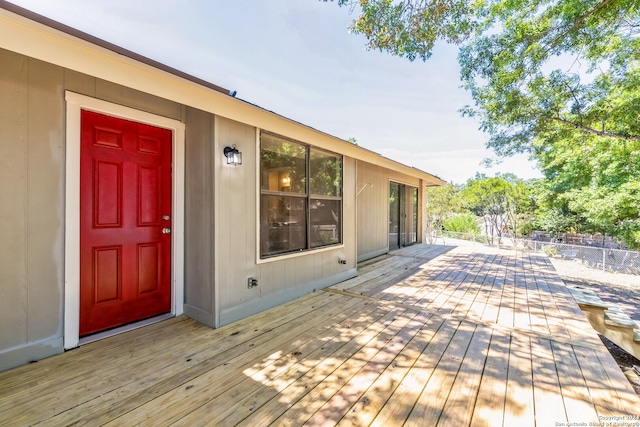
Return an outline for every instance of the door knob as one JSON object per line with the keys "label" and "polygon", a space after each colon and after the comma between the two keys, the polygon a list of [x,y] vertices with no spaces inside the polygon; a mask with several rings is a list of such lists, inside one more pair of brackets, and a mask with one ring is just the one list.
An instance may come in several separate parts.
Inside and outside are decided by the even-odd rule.
{"label": "door knob", "polygon": [[164,234],[168,234],[171,233],[171,229],[170,228],[166,228],[166,227],[162,229],[162,233]]}

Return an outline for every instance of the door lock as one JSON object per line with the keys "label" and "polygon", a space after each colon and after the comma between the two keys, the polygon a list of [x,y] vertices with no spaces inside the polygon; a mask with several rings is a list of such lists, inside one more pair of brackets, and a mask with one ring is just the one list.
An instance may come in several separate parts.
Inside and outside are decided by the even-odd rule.
{"label": "door lock", "polygon": [[166,228],[166,227],[162,229],[162,233],[165,234],[169,234],[171,233],[171,229],[170,228]]}

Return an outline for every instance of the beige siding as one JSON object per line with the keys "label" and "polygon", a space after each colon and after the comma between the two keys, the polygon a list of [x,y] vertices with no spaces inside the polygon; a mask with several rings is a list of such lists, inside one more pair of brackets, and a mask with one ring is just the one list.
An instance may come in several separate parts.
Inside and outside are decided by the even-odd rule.
{"label": "beige siding", "polygon": [[2,328],[0,335],[0,369],[28,360],[33,360],[58,352],[61,344],[63,269],[63,164],[64,148],[62,127],[64,103],[62,96],[64,77],[63,70],[54,66],[5,51],[0,49],[0,201],[0,234],[4,243],[0,248],[0,324]]}
{"label": "beige siding", "polygon": [[3,242],[8,242],[0,250],[3,292],[1,315],[10,319],[0,318],[0,324],[13,326],[3,330],[0,340],[0,348],[18,345],[26,341],[38,341],[58,332],[59,322],[51,321],[59,318],[61,294],[61,253],[52,250],[55,243],[61,241],[62,210],[60,205],[61,183],[59,164],[62,155],[61,132],[50,124],[62,116],[62,104],[57,97],[60,92],[62,80],[61,70],[39,62],[18,57],[3,51],[0,61],[3,70],[1,80],[3,105],[2,120],[8,120],[0,125],[2,136],[2,175],[1,179],[2,219],[2,230]]}
{"label": "beige siding", "polygon": [[0,287],[2,294],[0,301],[0,324],[2,328],[0,336],[0,349],[10,348],[24,343],[28,336],[27,326],[28,304],[27,271],[27,208],[28,120],[28,59],[0,49],[0,233],[3,243],[0,247]]}
{"label": "beige siding", "polygon": [[[262,288],[247,289],[247,277],[258,277],[258,271],[256,267],[256,196],[256,177],[255,128],[233,121],[216,117],[216,137],[215,152],[217,153],[215,166],[217,199],[215,224],[217,237],[216,242],[217,264],[221,267],[216,270],[219,293],[220,309],[226,309],[260,296]],[[234,145],[243,153],[243,164],[239,166],[226,165],[226,158],[222,154],[224,147]]]}
{"label": "beige siding", "polygon": [[91,76],[71,70],[65,69],[65,89],[88,96],[92,97],[96,97],[96,91],[97,79]]}
{"label": "beige siding", "polygon": [[63,294],[64,282],[64,258],[65,112],[64,90],[70,90],[176,119],[182,119],[182,107],[178,104],[132,90],[118,87],[110,83],[21,55],[0,48],[0,234],[3,244],[0,251],[0,370],[62,351]]}
{"label": "beige siding", "polygon": [[[258,145],[256,128],[217,116],[216,121],[216,153],[222,154],[224,146],[235,144],[243,154],[243,165],[234,167],[226,164],[224,156],[219,156],[216,165],[216,190],[217,194],[216,219],[216,263],[219,267],[216,271],[220,319],[221,325],[276,305],[317,289],[334,283],[344,277],[355,275],[355,212],[353,200],[354,195],[355,163],[353,159],[345,158],[343,208],[344,247],[307,252],[293,256],[287,255],[266,260],[259,260],[258,249],[259,212],[258,207]],[[250,289],[246,286],[249,277],[258,279],[259,286]],[[346,265],[338,264],[341,258],[348,260]],[[300,141],[312,145],[314,141]]]}
{"label": "beige siding", "polygon": [[95,88],[95,97],[101,99],[130,107],[142,111],[144,111],[178,120],[182,120],[182,106],[177,103],[133,89],[108,82],[100,79],[96,79]]}
{"label": "beige siding", "polygon": [[[360,261],[388,252],[389,244],[388,226],[389,220],[389,185],[391,181],[416,187],[421,188],[422,184],[420,179],[399,173],[395,171],[364,162],[357,161],[357,194],[357,257]],[[418,207],[422,207],[422,192],[419,191]],[[423,221],[419,214],[418,225]],[[420,242],[420,229],[417,236]]]}
{"label": "beige siding", "polygon": [[[4,244],[0,250],[0,370],[62,351],[65,230],[65,90],[184,122],[186,130],[185,159],[185,313],[210,326],[225,324],[356,275],[357,259],[388,249],[388,180],[415,186],[421,185],[420,177],[435,182],[439,180],[335,138],[240,101],[153,70],[146,66],[139,69],[119,58],[95,57],[109,63],[108,70],[95,71],[90,51],[84,44],[80,51],[86,56],[71,54],[65,57],[71,63],[80,62],[78,70],[94,70],[91,74],[115,77],[109,81],[0,49],[0,233]],[[344,153],[343,217],[343,245],[262,260],[258,256],[259,223],[258,146],[256,125],[306,144]],[[235,167],[226,165],[223,147],[234,144],[243,152],[244,165]],[[248,289],[248,277],[258,278],[258,287]],[[129,88],[127,84],[148,88],[152,94]],[[224,112],[244,122],[223,118]],[[396,167],[405,173],[394,172],[386,167]],[[43,34],[34,31],[35,40]],[[373,166],[369,161],[386,166]]]}
{"label": "beige siding", "polygon": [[28,316],[29,332],[28,341],[37,341],[60,334],[61,330],[60,322],[53,321],[62,317],[62,308],[60,302],[63,297],[63,251],[51,250],[62,245],[64,233],[64,215],[63,202],[64,172],[61,167],[64,163],[64,134],[60,125],[64,119],[64,103],[62,99],[64,74],[61,68],[34,60],[30,60],[29,69],[29,125],[28,144],[27,185],[28,260],[27,264],[29,295],[29,307]]}
{"label": "beige siding", "polygon": [[185,210],[185,314],[211,327],[215,324],[214,309],[214,259],[213,255],[214,241],[213,223],[214,213],[214,180],[213,176],[214,152],[213,142],[214,138],[214,117],[208,113],[187,107],[185,116],[186,120],[186,145]]}

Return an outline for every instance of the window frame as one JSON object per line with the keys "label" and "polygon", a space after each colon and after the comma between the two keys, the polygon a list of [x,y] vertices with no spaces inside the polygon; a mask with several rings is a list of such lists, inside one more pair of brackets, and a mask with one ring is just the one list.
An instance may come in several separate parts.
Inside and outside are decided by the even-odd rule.
{"label": "window frame", "polygon": [[[344,245],[344,236],[343,232],[344,222],[344,156],[339,153],[296,140],[268,131],[257,129],[257,149],[258,201],[257,205],[258,209],[257,221],[258,225],[258,243],[257,254],[260,261],[272,260],[276,258],[290,257],[311,252],[318,252],[336,248]],[[288,197],[304,199],[305,211],[305,230],[304,234],[305,242],[304,248],[265,254],[263,250],[263,244],[264,232],[267,228],[267,221],[263,219],[263,196]],[[300,145],[305,148],[305,173],[304,194],[291,192],[264,189],[262,155],[263,135],[282,141]],[[317,200],[338,201],[340,206],[339,212],[338,229],[339,238],[337,242],[319,246],[312,246],[311,202]],[[339,162],[339,178],[340,184],[338,190],[339,195],[311,194],[311,150],[316,150],[336,157]]]}

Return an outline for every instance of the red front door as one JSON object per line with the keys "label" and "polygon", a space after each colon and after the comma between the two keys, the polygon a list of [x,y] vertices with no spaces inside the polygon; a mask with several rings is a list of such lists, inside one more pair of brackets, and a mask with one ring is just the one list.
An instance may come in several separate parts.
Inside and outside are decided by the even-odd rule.
{"label": "red front door", "polygon": [[86,335],[171,311],[171,234],[171,170],[172,132],[168,130],[83,110],[81,115],[80,216],[80,336]]}

